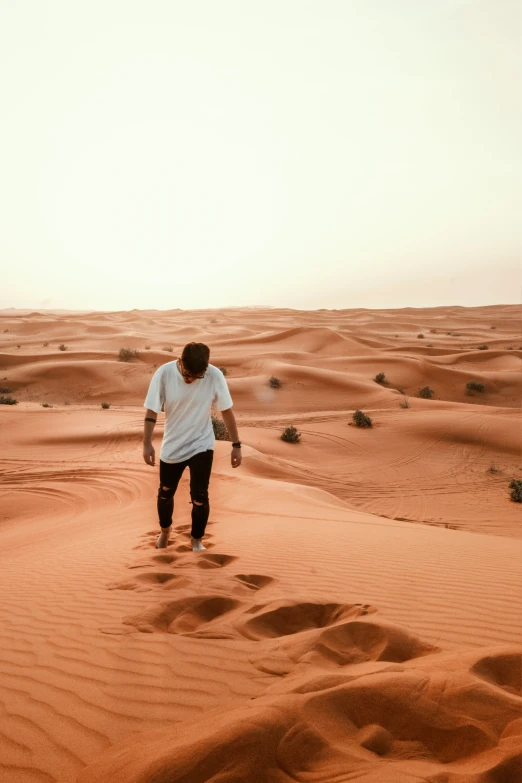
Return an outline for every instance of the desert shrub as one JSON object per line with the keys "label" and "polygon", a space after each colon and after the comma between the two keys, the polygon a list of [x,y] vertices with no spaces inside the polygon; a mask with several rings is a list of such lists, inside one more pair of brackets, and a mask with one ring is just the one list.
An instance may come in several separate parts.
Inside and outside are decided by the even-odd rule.
{"label": "desert shrub", "polygon": [[514,347],[510,346],[509,345],[508,350],[513,350],[513,348]]}
{"label": "desert shrub", "polygon": [[148,346],[145,346],[145,350],[150,350],[151,346],[150,345],[146,345]]}
{"label": "desert shrub", "polygon": [[522,502],[522,480],[513,479],[509,484],[510,492],[511,499],[516,502]]}
{"label": "desert shrub", "polygon": [[5,330],[4,328],[4,333],[8,333],[10,331],[7,327]]}
{"label": "desert shrub", "polygon": [[421,333],[416,336],[419,338],[425,339],[424,338],[424,334]]}
{"label": "desert shrub", "polygon": [[216,416],[212,415],[211,419],[216,440],[230,441],[230,436],[223,420]]}
{"label": "desert shrub", "polygon": [[372,422],[371,418],[358,409],[354,413],[352,418],[355,423],[357,427],[372,427]]}
{"label": "desert shrub", "polygon": [[139,358],[139,351],[131,349],[125,348],[120,348],[118,356],[118,361],[129,361],[133,358]]}
{"label": "desert shrub", "polygon": [[386,382],[385,379],[385,373],[383,372],[381,372],[377,374],[374,379],[376,383],[383,384]]}
{"label": "desert shrub", "polygon": [[470,380],[466,385],[467,390],[470,391],[484,392],[485,388],[484,384],[476,380]]}
{"label": "desert shrub", "polygon": [[281,387],[281,383],[279,379],[277,377],[273,376],[272,376],[269,381],[269,386],[273,388],[279,388]]}
{"label": "desert shrub", "polygon": [[42,407],[46,408],[50,408],[54,407],[50,404],[45,402],[46,403],[42,403]]}
{"label": "desert shrub", "polygon": [[64,344],[60,344],[59,349],[59,350],[63,351],[67,350],[67,346]]}
{"label": "desert shrub", "polygon": [[462,336],[461,333],[455,332],[451,332],[452,336],[458,337]]}
{"label": "desert shrub", "polygon": [[226,367],[220,367],[219,369],[225,377],[227,375],[227,371]]}
{"label": "desert shrub", "polygon": [[481,345],[483,346],[478,346],[478,350],[485,350],[489,349],[489,346],[487,345]]}
{"label": "desert shrub", "polygon": [[0,387],[0,394],[8,394],[12,392],[12,389],[10,388],[4,387]]}
{"label": "desert shrub", "polygon": [[428,346],[426,347],[432,347],[434,346],[430,343],[426,345]]}
{"label": "desert shrub", "polygon": [[43,345],[43,347],[47,347],[48,346],[48,342],[45,342]]}
{"label": "desert shrub", "polygon": [[488,469],[487,472],[492,473],[498,473],[500,469],[498,467],[497,468],[493,462]]}
{"label": "desert shrub", "polygon": [[301,435],[293,425],[289,426],[288,425],[280,436],[283,441],[291,443],[295,443],[299,442]]}
{"label": "desert shrub", "polygon": [[418,396],[422,398],[430,399],[432,398],[434,393],[429,386],[426,386],[419,390],[419,392]]}
{"label": "desert shrub", "polygon": [[405,409],[410,407],[408,398],[406,396],[400,403],[400,407]]}
{"label": "desert shrub", "polygon": [[110,407],[110,403],[108,402],[102,402],[101,404],[101,408],[104,409],[109,409]]}
{"label": "desert shrub", "polygon": [[19,348],[22,346],[19,344],[15,347]]}
{"label": "desert shrub", "polygon": [[398,338],[398,334],[393,335],[396,337],[394,338]]}
{"label": "desert shrub", "polygon": [[173,352],[173,347],[169,346],[166,346],[161,349],[168,352]]}
{"label": "desert shrub", "polygon": [[433,329],[430,329],[430,333],[435,333],[436,335],[437,331],[435,328],[431,328]]}
{"label": "desert shrub", "polygon": [[490,328],[491,329],[495,329],[498,328],[494,325],[491,325]]}
{"label": "desert shrub", "polygon": [[18,401],[10,396],[0,396],[0,404],[2,404],[13,405],[18,403]]}

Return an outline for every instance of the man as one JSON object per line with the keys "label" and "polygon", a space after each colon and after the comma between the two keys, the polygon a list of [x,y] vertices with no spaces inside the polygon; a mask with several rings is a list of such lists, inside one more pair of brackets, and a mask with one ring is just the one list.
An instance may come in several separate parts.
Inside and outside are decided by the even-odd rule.
{"label": "man", "polygon": [[234,469],[241,464],[241,445],[232,408],[233,402],[223,373],[209,362],[209,348],[202,343],[191,342],[185,346],[180,359],[162,365],[153,375],[144,404],[146,411],[144,434],[143,456],[147,465],[155,466],[155,452],[152,442],[152,436],[158,413],[164,409],[165,413],[164,432],[160,457],[160,482],[157,501],[157,506],[161,531],[156,544],[156,548],[166,548],[168,543],[174,506],[174,495],[185,468],[189,466],[192,523],[191,538],[193,552],[206,550],[202,542],[210,511],[208,489],[214,452],[215,438],[210,412],[213,403],[220,412],[232,440],[231,464]]}

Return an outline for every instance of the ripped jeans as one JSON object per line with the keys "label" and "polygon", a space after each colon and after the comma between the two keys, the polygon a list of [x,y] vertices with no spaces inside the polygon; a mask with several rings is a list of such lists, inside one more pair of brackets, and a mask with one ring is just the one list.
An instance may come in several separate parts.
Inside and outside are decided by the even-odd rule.
{"label": "ripped jeans", "polygon": [[174,507],[174,495],[184,470],[188,465],[190,472],[190,492],[192,507],[192,528],[191,533],[192,537],[198,539],[203,537],[207,523],[210,509],[208,491],[214,451],[210,449],[203,452],[199,452],[187,460],[177,463],[165,463],[160,458],[160,484],[158,492],[157,507],[161,529],[171,526]]}

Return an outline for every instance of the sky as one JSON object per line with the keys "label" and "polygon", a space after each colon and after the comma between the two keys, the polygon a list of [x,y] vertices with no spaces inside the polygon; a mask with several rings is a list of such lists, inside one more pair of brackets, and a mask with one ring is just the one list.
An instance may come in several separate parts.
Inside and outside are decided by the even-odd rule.
{"label": "sky", "polygon": [[0,0],[0,257],[3,268],[0,307],[111,310],[265,306],[313,309],[467,306],[520,302],[521,105],[520,2],[513,0],[130,0]]}

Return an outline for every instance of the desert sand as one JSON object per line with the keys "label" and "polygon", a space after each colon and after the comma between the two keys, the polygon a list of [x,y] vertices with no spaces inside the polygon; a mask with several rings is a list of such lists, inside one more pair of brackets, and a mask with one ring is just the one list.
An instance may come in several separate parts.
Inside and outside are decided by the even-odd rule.
{"label": "desert sand", "polygon": [[[318,310],[256,308],[112,312],[0,311],[0,388],[19,402],[0,406],[1,462],[0,511],[0,782],[18,783],[519,783],[522,779],[522,505],[510,499],[509,481],[521,478],[522,338],[518,305],[469,308]],[[158,552],[156,499],[163,414],[159,415],[154,438],[157,466],[147,466],[142,458],[143,402],[154,369],[178,357],[191,339],[209,344],[211,364],[225,368],[243,447],[243,464],[232,470],[229,442],[216,441],[205,552],[190,551],[188,470],[175,495],[174,534],[167,549]],[[351,417],[357,408],[372,418],[372,428],[358,428]],[[283,442],[281,432],[292,424],[302,434],[299,443]],[[117,361],[122,346],[140,352],[129,362]],[[466,391],[470,380],[484,383],[484,391]],[[431,399],[417,396],[426,385],[434,392]],[[280,378],[281,388],[270,388],[270,376]]]}

